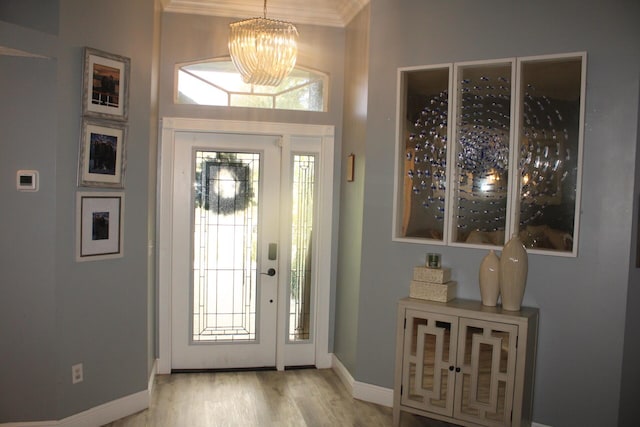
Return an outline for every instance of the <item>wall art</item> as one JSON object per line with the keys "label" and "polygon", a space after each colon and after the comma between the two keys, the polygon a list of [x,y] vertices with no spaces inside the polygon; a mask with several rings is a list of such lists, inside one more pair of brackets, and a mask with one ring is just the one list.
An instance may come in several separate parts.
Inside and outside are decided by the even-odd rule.
{"label": "wall art", "polygon": [[126,162],[126,144],[127,128],[125,123],[91,119],[86,118],[83,120],[80,144],[78,180],[78,186],[93,187],[124,188],[124,178]]}
{"label": "wall art", "polygon": [[83,115],[101,118],[126,121],[128,114],[128,99],[129,89],[130,59],[122,56],[116,55],[86,47],[84,51],[83,82],[83,100],[82,105]]}
{"label": "wall art", "polygon": [[76,203],[76,261],[92,261],[123,257],[123,240],[124,192],[78,192]]}

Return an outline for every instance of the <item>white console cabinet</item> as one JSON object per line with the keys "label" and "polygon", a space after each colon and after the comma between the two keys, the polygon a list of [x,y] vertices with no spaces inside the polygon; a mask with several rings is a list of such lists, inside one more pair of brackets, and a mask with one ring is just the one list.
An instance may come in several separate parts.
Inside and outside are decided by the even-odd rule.
{"label": "white console cabinet", "polygon": [[538,317],[538,309],[524,307],[517,312],[503,310],[499,307],[487,307],[476,301],[455,299],[446,303],[406,298],[399,301],[398,312],[395,378],[393,417],[394,426],[399,426],[401,411],[466,426],[498,426],[529,427],[531,423]]}

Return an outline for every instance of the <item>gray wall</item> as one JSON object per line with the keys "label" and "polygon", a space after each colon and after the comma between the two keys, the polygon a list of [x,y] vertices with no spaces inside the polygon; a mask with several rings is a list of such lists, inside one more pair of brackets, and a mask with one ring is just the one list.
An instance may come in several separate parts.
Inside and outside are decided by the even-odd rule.
{"label": "gray wall", "polygon": [[[636,150],[636,163],[633,205],[633,228],[631,234],[631,243],[629,277],[629,286],[627,296],[626,324],[624,346],[624,356],[622,370],[623,374],[622,378],[619,421],[619,426],[635,426],[640,418],[640,405],[638,405],[638,386],[640,382],[640,366],[637,362],[640,358],[640,310],[640,269],[637,263],[640,258],[638,233],[640,225],[638,221],[640,214],[640,163],[640,150]],[[637,121],[638,129],[636,135],[636,148],[640,143],[640,93],[638,99],[638,117]]]}
{"label": "gray wall", "polygon": [[[0,422],[9,420],[9,415],[19,419],[45,418],[55,409],[56,363],[55,318],[55,262],[54,258],[56,206],[55,193],[55,144],[51,144],[51,136],[56,130],[56,115],[50,113],[56,109],[56,60],[0,56],[0,67],[3,77],[0,81],[0,96],[7,101],[0,104],[0,209],[0,306],[0,387]],[[26,43],[31,42],[39,53],[56,47],[53,38],[22,28],[0,22],[0,34],[19,34]],[[20,193],[16,191],[16,172],[20,169],[38,170],[40,174],[40,193]],[[0,41],[0,46],[6,43],[4,36]]]}
{"label": "gray wall", "polygon": [[[154,0],[135,1],[88,2],[80,0],[60,0],[51,9],[59,12],[49,17],[56,24],[42,26],[36,2],[29,2],[32,8],[4,9],[13,22],[31,26],[36,30],[0,22],[0,45],[49,56],[51,60],[7,57],[0,58],[3,76],[0,94],[5,101],[0,119],[2,175],[0,197],[3,201],[0,220],[2,285],[0,289],[0,340],[3,344],[0,371],[1,388],[12,392],[0,394],[0,422],[28,420],[55,420],[146,389],[148,368],[154,355],[149,353],[150,345],[148,264],[154,260],[148,256],[148,221],[155,214],[148,211],[149,154],[151,143],[151,97],[151,71]],[[124,259],[75,263],[75,203],[78,145],[81,121],[82,48],[88,46],[131,58],[130,113],[125,186]],[[41,191],[31,194],[15,192],[15,173],[18,168],[39,169],[41,174]],[[71,385],[71,365],[84,363],[84,383]],[[59,34],[49,35],[52,28],[60,28]]]}
{"label": "gray wall", "polygon": [[369,29],[370,9],[367,5],[347,26],[346,42],[344,109],[343,145],[341,158],[346,159],[351,154],[355,155],[354,181],[346,182],[346,161],[343,166],[341,175],[339,248],[336,292],[335,329],[334,353],[342,363],[352,374],[356,372],[356,349],[358,330],[358,297],[360,290],[360,278],[365,161],[365,152],[368,91]]}
{"label": "gray wall", "polygon": [[57,36],[59,24],[58,16],[59,10],[59,2],[48,0],[0,0],[0,14],[1,20],[7,22]]}
{"label": "gray wall", "polygon": [[[412,267],[424,261],[426,251],[442,251],[444,264],[452,268],[460,297],[478,299],[477,268],[486,251],[481,250],[398,243],[391,242],[396,80],[396,67],[578,51],[588,51],[588,60],[584,166],[579,256],[572,258],[530,255],[529,274],[524,304],[541,308],[534,409],[534,421],[555,426],[615,425],[619,408],[631,240],[638,111],[639,54],[638,50],[640,3],[629,1],[608,2],[566,0],[561,2],[546,0],[534,2],[450,0],[446,2],[418,0],[397,2],[372,0],[366,157],[362,259],[359,301],[351,301],[360,308],[357,338],[356,380],[386,387],[393,386],[395,300],[407,295]],[[630,345],[628,350],[631,355],[638,345]]]}

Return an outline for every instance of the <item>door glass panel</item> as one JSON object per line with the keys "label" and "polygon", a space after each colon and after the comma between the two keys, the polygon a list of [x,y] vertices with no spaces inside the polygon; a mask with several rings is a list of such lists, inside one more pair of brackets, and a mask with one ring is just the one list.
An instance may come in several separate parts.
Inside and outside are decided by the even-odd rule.
{"label": "door glass panel", "polygon": [[507,213],[507,198],[510,139],[511,83],[511,62],[479,65],[461,66],[457,68],[457,96],[455,140],[456,157],[453,207],[452,242],[483,244],[500,246],[504,244]]}
{"label": "door glass panel", "polygon": [[195,163],[195,183],[193,269],[192,301],[193,305],[192,341],[245,341],[256,340],[256,289],[259,175],[260,155],[256,153],[219,152],[214,151],[197,151]]}
{"label": "door glass panel", "polygon": [[520,108],[520,140],[519,161],[520,175],[519,232],[520,239],[527,248],[572,252],[574,248],[577,191],[579,171],[581,114],[582,72],[582,57],[568,57],[570,58],[523,61],[521,65]]}
{"label": "door glass panel", "polygon": [[315,155],[297,155],[293,155],[292,193],[292,217],[291,234],[292,238],[290,252],[291,256],[288,318],[289,328],[288,341],[304,341],[310,339],[311,321],[312,269],[312,240],[315,191]]}

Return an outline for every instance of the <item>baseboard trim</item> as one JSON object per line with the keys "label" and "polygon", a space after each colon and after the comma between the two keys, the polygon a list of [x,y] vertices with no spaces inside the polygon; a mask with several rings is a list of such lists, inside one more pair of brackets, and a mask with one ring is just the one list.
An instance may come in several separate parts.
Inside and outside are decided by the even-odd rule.
{"label": "baseboard trim", "polygon": [[355,381],[353,389],[353,397],[357,399],[377,404],[382,406],[391,407],[393,406],[393,389],[387,388],[366,383],[359,382]]}
{"label": "baseboard trim", "polygon": [[[335,354],[332,354],[332,368],[336,373],[346,387],[348,392],[356,399],[389,407],[393,407],[393,389],[378,386],[366,383],[355,381],[350,373]],[[532,422],[531,427],[553,427],[548,425]]]}
{"label": "baseboard trim", "polygon": [[348,391],[354,398],[388,407],[393,407],[393,390],[386,388],[366,383],[355,381],[347,369],[335,355],[332,355],[333,360],[332,367],[347,389]]}
{"label": "baseboard trim", "polygon": [[339,378],[347,390],[350,395],[353,395],[353,390],[354,380],[350,373],[342,363],[335,355],[336,354],[331,354],[332,360],[332,368]]}
{"label": "baseboard trim", "polygon": [[149,406],[149,394],[148,389],[140,392],[103,404],[62,420],[56,425],[59,427],[75,427],[100,426],[130,415],[145,409]]}
{"label": "baseboard trim", "polygon": [[157,367],[156,361],[154,361],[149,377],[148,385],[147,389],[106,403],[58,421],[24,422],[1,423],[0,427],[78,427],[99,426],[110,423],[119,419],[136,413],[149,407],[151,400],[151,394],[154,386]]}

